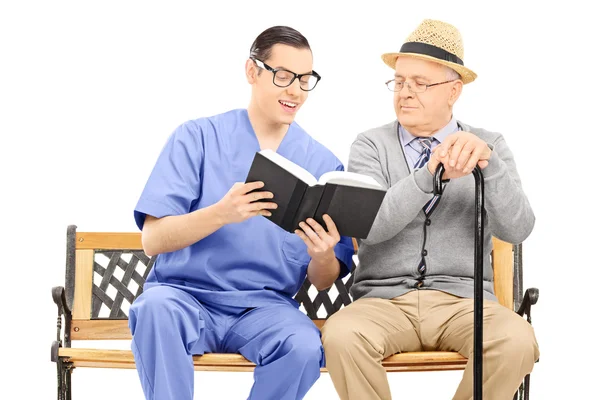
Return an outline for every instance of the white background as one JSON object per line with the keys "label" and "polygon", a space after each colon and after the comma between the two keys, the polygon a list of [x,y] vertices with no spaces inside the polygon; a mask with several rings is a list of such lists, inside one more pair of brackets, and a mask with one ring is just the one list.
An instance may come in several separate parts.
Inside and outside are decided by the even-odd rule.
{"label": "white background", "polygon": [[[597,316],[595,291],[598,286],[597,204],[591,195],[597,180],[592,159],[597,158],[598,111],[597,22],[590,8],[572,1],[549,5],[544,2],[429,2],[425,1],[357,2],[355,9],[344,2],[293,2],[261,0],[235,4],[228,2],[62,2],[17,2],[0,6],[0,149],[2,249],[2,377],[1,399],[55,399],[55,365],[50,362],[50,345],[55,334],[55,308],[50,295],[51,286],[64,284],[66,225],[75,223],[80,231],[136,231],[132,211],[160,149],[173,129],[184,121],[248,105],[250,89],[244,78],[244,65],[252,40],[268,26],[284,24],[300,30],[308,39],[314,52],[314,69],[324,77],[297,117],[299,123],[347,164],[348,147],[359,132],[393,120],[392,94],[383,85],[393,72],[381,62],[380,54],[398,49],[407,35],[425,18],[442,19],[460,28],[466,46],[465,63],[480,75],[475,82],[466,86],[456,108],[456,117],[470,124],[502,132],[514,153],[524,186],[537,217],[536,228],[524,244],[525,286],[540,288],[540,302],[534,307],[533,318],[542,354],[532,376],[532,399],[592,398],[597,377],[598,334],[592,327]],[[77,369],[73,377],[75,399],[143,399],[136,371]],[[388,375],[395,398],[450,399],[460,379],[461,372],[401,373]],[[196,373],[197,399],[245,399],[253,382],[251,373],[204,373]],[[307,396],[308,400],[336,398],[329,376],[324,374]],[[128,349],[127,342],[102,345]]]}

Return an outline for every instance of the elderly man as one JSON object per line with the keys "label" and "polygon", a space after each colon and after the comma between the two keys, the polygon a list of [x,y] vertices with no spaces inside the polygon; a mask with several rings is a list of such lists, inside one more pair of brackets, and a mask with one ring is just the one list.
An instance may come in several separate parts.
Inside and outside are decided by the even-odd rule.
{"label": "elderly man", "polygon": [[[482,168],[485,184],[485,254],[491,254],[492,236],[514,244],[524,241],[533,229],[535,218],[521,184],[513,156],[501,134],[470,126],[454,117],[453,108],[461,93],[463,85],[474,81],[476,74],[464,66],[462,37],[455,27],[441,21],[425,20],[407,39],[399,52],[383,54],[383,61],[396,71],[393,79],[386,84],[394,93],[394,105],[398,120],[358,135],[352,146],[348,167],[349,171],[371,175],[387,188],[388,192],[368,237],[359,243],[359,263],[351,293],[355,301],[331,317],[324,326],[323,339],[329,373],[341,399],[391,399],[391,394],[381,360],[395,353],[433,350],[457,352],[470,359],[454,399],[472,399],[473,303],[474,183],[471,173],[477,164]],[[484,264],[484,365],[483,392],[485,400],[511,399],[525,375],[531,372],[539,353],[533,329],[524,319],[498,303],[493,291],[493,271],[487,257]],[[446,184],[442,198],[433,198],[433,174],[440,162],[444,164]]]}

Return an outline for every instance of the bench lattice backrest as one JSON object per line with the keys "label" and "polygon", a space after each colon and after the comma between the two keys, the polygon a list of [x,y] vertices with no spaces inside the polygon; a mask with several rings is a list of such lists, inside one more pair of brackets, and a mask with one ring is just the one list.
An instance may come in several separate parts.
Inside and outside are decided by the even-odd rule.
{"label": "bench lattice backrest", "polygon": [[[76,226],[70,226],[67,235],[67,257],[66,290],[67,304],[71,305],[73,321],[70,334],[72,339],[126,339],[130,337],[126,321],[130,305],[142,293],[143,285],[156,258],[147,256],[141,249],[141,235],[137,233],[88,233],[76,232]],[[518,301],[522,296],[521,247],[508,244],[494,238],[494,250],[492,254],[496,295],[502,304],[513,310],[519,307]],[[338,281],[329,289],[318,292],[307,279],[295,296],[302,310],[320,326],[326,318],[352,302],[349,291],[353,281],[353,273]],[[353,262],[353,271],[357,265]]]}

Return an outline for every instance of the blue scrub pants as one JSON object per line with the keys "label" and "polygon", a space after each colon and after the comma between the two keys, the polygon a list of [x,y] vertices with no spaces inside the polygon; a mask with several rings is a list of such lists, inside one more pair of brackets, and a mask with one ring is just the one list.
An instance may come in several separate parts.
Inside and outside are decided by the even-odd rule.
{"label": "blue scrub pants", "polygon": [[254,374],[254,383],[248,399],[272,399],[283,400],[302,399],[320,376],[320,367],[324,365],[324,357],[319,330],[307,316],[290,304],[277,303],[272,305],[246,310],[200,303],[194,296],[182,290],[165,285],[148,288],[134,303],[130,309],[129,324],[133,337],[131,346],[146,400],[193,400],[194,383],[192,355],[208,353],[239,353],[257,365]]}

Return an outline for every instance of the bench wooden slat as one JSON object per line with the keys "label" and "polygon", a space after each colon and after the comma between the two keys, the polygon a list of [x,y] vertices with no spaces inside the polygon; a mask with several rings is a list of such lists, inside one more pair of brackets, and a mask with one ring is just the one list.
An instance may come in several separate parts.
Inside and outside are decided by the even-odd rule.
{"label": "bench wooden slat", "polygon": [[512,310],[514,309],[513,287],[514,279],[514,264],[513,245],[493,237],[492,241],[493,245],[492,255],[494,279],[494,291],[499,303]]}
{"label": "bench wooden slat", "polygon": [[73,318],[80,319],[90,319],[92,296],[93,271],[94,259],[94,250],[76,250],[76,265],[74,298],[73,311]]}
{"label": "bench wooden slat", "polygon": [[[99,319],[95,320],[85,319],[73,319],[71,329],[71,340],[131,340],[131,334],[128,325],[128,320],[105,320]],[[313,320],[313,323],[320,329],[324,326],[325,320]]]}
{"label": "bench wooden slat", "polygon": [[142,250],[141,233],[137,232],[76,232],[76,249],[103,249],[126,250]]}
{"label": "bench wooden slat", "polygon": [[131,340],[131,333],[128,324],[128,320],[76,320],[72,320],[71,333],[71,340]]}
{"label": "bench wooden slat", "polygon": [[[394,355],[383,360],[383,366],[390,372],[413,371],[458,370],[464,369],[467,362],[466,358],[455,352],[408,352]],[[129,369],[135,369],[135,363],[132,352],[128,350],[112,350],[77,348],[59,348],[59,356],[64,358],[73,363],[74,367],[116,368]],[[198,370],[223,371],[253,371],[255,365],[239,354],[210,353],[200,356],[193,356],[194,368]],[[321,372],[327,372],[327,368],[322,368]]]}

